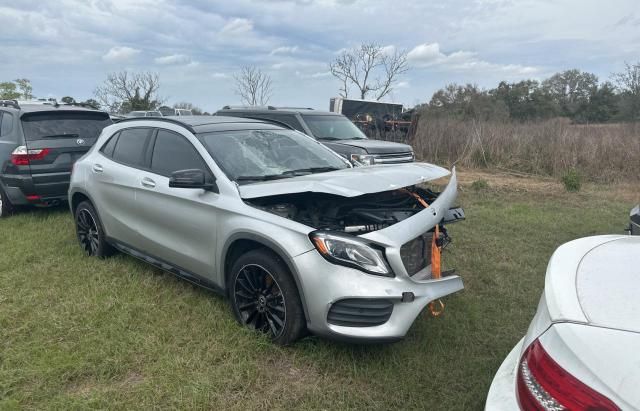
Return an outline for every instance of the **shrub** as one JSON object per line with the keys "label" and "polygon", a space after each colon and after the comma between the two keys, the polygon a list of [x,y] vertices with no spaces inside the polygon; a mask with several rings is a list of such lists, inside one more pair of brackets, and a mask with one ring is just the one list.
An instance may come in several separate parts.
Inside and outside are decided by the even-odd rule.
{"label": "shrub", "polygon": [[471,185],[471,188],[476,191],[479,191],[488,189],[489,185],[487,181],[483,179],[478,180],[474,181],[473,181]]}
{"label": "shrub", "polygon": [[567,171],[562,177],[562,182],[565,188],[569,192],[578,192],[580,189],[582,184],[581,180],[582,180],[580,173],[574,168]]}

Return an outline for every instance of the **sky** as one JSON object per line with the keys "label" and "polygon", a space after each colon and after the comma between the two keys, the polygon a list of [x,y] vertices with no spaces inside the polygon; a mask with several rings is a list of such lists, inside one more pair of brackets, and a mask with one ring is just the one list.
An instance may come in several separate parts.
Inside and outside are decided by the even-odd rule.
{"label": "sky", "polygon": [[93,92],[109,73],[123,70],[158,72],[160,79],[160,96],[170,104],[186,100],[207,111],[214,111],[227,104],[241,104],[232,77],[244,66],[257,66],[273,78],[273,94],[270,104],[328,109],[329,99],[338,95],[340,83],[329,74],[329,63],[343,50],[374,42],[390,50],[408,51],[409,71],[402,76],[386,100],[412,106],[429,100],[434,91],[449,83],[474,83],[483,88],[494,88],[500,80],[543,79],[558,71],[575,68],[594,73],[604,82],[627,62],[640,62],[640,8],[637,0],[408,0],[401,1],[367,0],[83,0],[0,0],[0,81],[29,78],[36,96],[60,98],[69,95],[79,100],[93,97]]}

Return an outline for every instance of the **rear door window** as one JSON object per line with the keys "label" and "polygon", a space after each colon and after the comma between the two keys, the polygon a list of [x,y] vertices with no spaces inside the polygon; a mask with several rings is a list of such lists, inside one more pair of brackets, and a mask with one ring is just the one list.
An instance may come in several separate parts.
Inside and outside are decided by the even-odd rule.
{"label": "rear door window", "polygon": [[145,154],[147,150],[151,134],[153,130],[152,128],[130,128],[121,131],[117,140],[113,153],[113,160],[137,168],[146,168],[145,158]]}
{"label": "rear door window", "polygon": [[103,128],[113,123],[108,114],[103,112],[74,111],[59,111],[57,112],[37,112],[24,114],[21,118],[25,137],[27,141],[32,141],[45,139],[66,138],[94,139],[98,137]]}
{"label": "rear door window", "polygon": [[166,176],[170,176],[175,171],[190,169],[199,169],[207,172],[208,168],[200,155],[190,142],[182,135],[162,129],[158,131],[153,151],[151,165],[151,169],[154,173]]}

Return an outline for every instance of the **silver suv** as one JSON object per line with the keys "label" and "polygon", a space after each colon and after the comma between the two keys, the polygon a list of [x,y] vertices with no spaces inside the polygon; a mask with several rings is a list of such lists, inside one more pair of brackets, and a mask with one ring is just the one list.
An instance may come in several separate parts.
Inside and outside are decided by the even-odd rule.
{"label": "silver suv", "polygon": [[385,341],[401,339],[416,318],[430,302],[463,288],[460,277],[438,269],[440,250],[449,240],[442,222],[463,219],[462,209],[451,209],[456,196],[455,170],[441,194],[416,185],[451,174],[445,169],[424,163],[352,168],[343,158],[305,134],[256,120],[238,118],[193,116],[180,118],[130,118],[105,128],[94,147],[73,166],[69,200],[81,246],[89,256],[105,257],[118,249],[178,276],[228,296],[238,322],[269,335],[277,344],[289,344],[308,331],[320,335],[348,340]]}

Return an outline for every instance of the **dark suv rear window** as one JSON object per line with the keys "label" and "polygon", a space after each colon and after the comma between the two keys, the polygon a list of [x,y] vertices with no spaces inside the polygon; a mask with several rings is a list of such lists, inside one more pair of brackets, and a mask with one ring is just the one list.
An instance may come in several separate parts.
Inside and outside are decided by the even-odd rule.
{"label": "dark suv rear window", "polygon": [[25,137],[27,141],[31,141],[52,138],[77,138],[88,139],[97,138],[103,128],[113,123],[107,113],[97,112],[87,112],[80,111],[76,112],[40,112],[24,114],[21,118]]}

